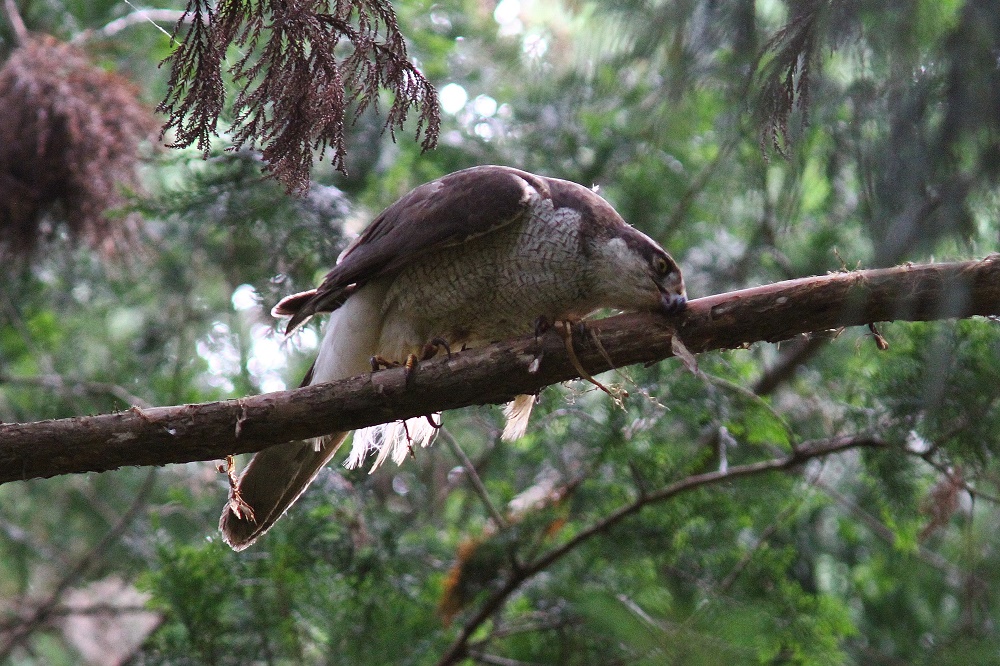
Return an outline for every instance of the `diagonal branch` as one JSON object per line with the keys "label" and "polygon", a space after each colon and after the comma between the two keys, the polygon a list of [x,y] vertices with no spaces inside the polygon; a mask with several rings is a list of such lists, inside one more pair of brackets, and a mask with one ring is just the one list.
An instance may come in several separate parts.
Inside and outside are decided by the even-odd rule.
{"label": "diagonal branch", "polygon": [[[537,341],[530,336],[426,362],[407,379],[403,367],[326,384],[220,402],[145,409],[24,424],[0,424],[0,482],[90,471],[106,471],[126,465],[151,465],[219,459],[228,454],[254,452],[271,445],[471,405],[506,403],[516,395],[536,393],[544,386],[580,377],[557,335],[550,334]],[[982,260],[944,264],[915,265],[804,278],[693,300],[683,314],[670,319],[651,314],[620,315],[588,324],[600,346],[580,335],[575,355],[592,374],[631,364],[656,362],[674,355],[676,335],[690,352],[737,348],[758,341],[779,341],[805,333],[891,320],[920,321],[982,315],[1000,316],[1000,254]],[[530,370],[537,357],[542,359],[536,373]]]}
{"label": "diagonal branch", "polygon": [[58,609],[65,593],[90,569],[99,562],[109,548],[115,544],[129,528],[146,503],[155,483],[157,470],[151,469],[137,492],[133,502],[112,528],[86,553],[73,565],[68,568],[45,600],[38,604],[29,617],[25,618],[5,636],[0,644],[0,662],[6,663],[12,652],[35,631],[44,626]]}
{"label": "diagonal branch", "polygon": [[757,462],[686,477],[651,493],[643,495],[597,522],[528,564],[518,568],[504,584],[487,598],[479,609],[464,625],[456,638],[438,662],[438,666],[457,663],[467,656],[469,639],[526,581],[543,571],[588,540],[606,532],[650,505],[666,501],[686,492],[732,480],[774,471],[787,470],[799,466],[808,460],[862,447],[884,447],[884,442],[864,435],[839,437],[805,443],[790,454]]}
{"label": "diagonal branch", "polygon": [[23,45],[29,37],[29,33],[17,7],[15,0],[4,0],[4,9],[15,36],[17,45]]}

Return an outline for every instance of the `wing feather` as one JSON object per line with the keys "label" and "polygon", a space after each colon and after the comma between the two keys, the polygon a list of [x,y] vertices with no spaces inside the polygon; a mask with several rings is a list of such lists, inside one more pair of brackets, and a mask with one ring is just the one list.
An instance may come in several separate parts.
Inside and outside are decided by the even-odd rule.
{"label": "wing feather", "polygon": [[314,314],[336,310],[356,288],[373,279],[395,273],[420,256],[491,232],[520,219],[536,198],[551,198],[547,179],[512,168],[500,166],[478,166],[453,173],[414,189],[383,211],[345,252],[317,289],[286,297],[274,308],[275,315],[293,315],[286,329],[289,334]]}

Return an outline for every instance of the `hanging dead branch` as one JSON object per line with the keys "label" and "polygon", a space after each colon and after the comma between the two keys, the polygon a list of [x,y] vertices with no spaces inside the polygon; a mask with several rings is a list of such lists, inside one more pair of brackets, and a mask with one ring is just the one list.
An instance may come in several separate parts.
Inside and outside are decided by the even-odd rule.
{"label": "hanging dead branch", "polygon": [[47,36],[27,37],[0,69],[0,253],[15,256],[30,254],[39,240],[55,233],[58,221],[63,221],[71,236],[107,252],[117,250],[132,237],[132,218],[107,216],[107,211],[125,203],[124,192],[139,186],[136,170],[140,145],[154,137],[155,122],[151,112],[138,102],[136,88],[124,79],[92,65],[81,50]]}
{"label": "hanging dead branch", "polygon": [[239,89],[232,108],[232,149],[261,146],[268,171],[291,191],[307,190],[313,155],[332,148],[332,165],[345,172],[347,108],[354,106],[355,116],[370,107],[378,108],[380,91],[387,88],[393,96],[383,130],[402,129],[411,109],[419,109],[416,138],[423,134],[422,149],[431,149],[436,143],[440,122],[436,91],[410,59],[391,4],[386,0],[335,1],[305,0],[251,3],[221,1],[216,5],[206,0],[189,0],[184,15],[175,28],[175,36],[184,30],[177,49],[165,62],[171,65],[168,94],[157,109],[169,116],[162,132],[175,131],[172,147],[196,146],[207,154],[225,106],[224,61],[230,51],[241,53],[226,69]]}
{"label": "hanging dead branch", "polygon": [[772,37],[762,50],[761,61],[766,61],[760,68],[758,75],[758,92],[754,104],[754,117],[759,129],[761,150],[766,157],[769,147],[783,157],[787,156],[786,149],[790,144],[789,119],[796,107],[805,114],[808,110],[810,77],[812,63],[816,46],[816,27],[825,3],[821,0],[811,0],[796,7],[796,11],[787,24]]}

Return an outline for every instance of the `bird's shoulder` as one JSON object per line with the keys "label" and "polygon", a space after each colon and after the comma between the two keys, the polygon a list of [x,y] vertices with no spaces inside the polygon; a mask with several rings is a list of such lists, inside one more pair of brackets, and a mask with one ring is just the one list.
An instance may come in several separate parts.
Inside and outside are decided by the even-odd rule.
{"label": "bird's shoulder", "polygon": [[287,330],[291,331],[314,314],[332,311],[341,305],[353,289],[371,280],[397,272],[411,262],[429,253],[461,244],[469,240],[492,232],[522,219],[532,206],[551,198],[549,179],[510,167],[487,165],[457,171],[415,188],[380,213],[345,251],[317,289],[287,297],[272,310],[279,315],[293,315]]}

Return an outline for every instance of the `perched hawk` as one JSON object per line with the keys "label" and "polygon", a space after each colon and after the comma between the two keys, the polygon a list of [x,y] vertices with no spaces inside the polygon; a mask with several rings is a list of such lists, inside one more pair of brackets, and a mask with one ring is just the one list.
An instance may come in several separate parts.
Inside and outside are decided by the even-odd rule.
{"label": "perched hawk", "polygon": [[[592,190],[574,183],[498,166],[481,166],[459,171],[414,189],[381,213],[344,253],[317,289],[289,296],[274,308],[275,315],[290,316],[289,333],[315,314],[331,313],[317,358],[302,385],[333,381],[371,371],[373,357],[403,363],[411,354],[424,359],[438,348],[480,345],[530,333],[542,318],[550,322],[577,320],[601,308],[675,313],[683,309],[686,298],[681,272],[672,258],[655,242],[623,221],[613,208]],[[350,433],[342,432],[317,441],[284,443],[258,452],[240,478],[219,523],[226,543],[242,551],[266,531],[297,499]],[[356,434],[348,466],[359,466],[369,452],[377,452],[377,464],[390,455],[400,462],[411,444],[427,445],[434,431],[425,418],[363,430]],[[532,401],[523,397],[512,403],[506,437],[515,437],[523,432]]]}

